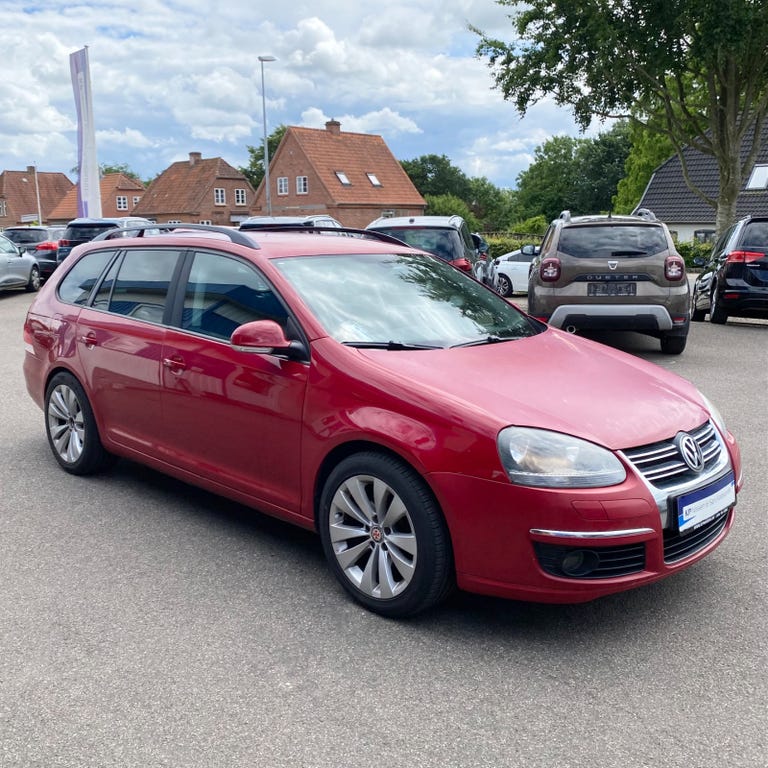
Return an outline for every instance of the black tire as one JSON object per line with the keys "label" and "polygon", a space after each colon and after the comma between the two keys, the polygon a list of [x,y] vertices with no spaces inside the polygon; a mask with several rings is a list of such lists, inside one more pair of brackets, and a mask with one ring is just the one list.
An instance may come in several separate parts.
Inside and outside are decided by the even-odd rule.
{"label": "black tire", "polygon": [[54,456],[61,467],[68,472],[75,475],[86,475],[95,473],[114,463],[115,457],[105,450],[101,442],[93,412],[85,392],[77,379],[67,372],[60,372],[52,378],[47,388],[45,398],[45,414],[46,432],[49,444]]}
{"label": "black tire", "polygon": [[718,298],[718,293],[717,286],[715,286],[711,295],[710,316],[710,322],[716,324],[725,324],[728,318],[728,314],[724,309],[721,302]]}
{"label": "black tire", "polygon": [[685,349],[687,341],[687,335],[674,335],[668,334],[660,337],[661,352],[667,354],[681,354]]}
{"label": "black tire", "polygon": [[41,284],[41,280],[39,268],[37,265],[31,267],[29,279],[24,289],[28,292],[35,292],[39,290]]}
{"label": "black tire", "polygon": [[510,297],[513,293],[513,287],[511,282],[507,276],[503,274],[499,274],[497,278],[497,285],[499,294],[505,297]]}
{"label": "black tire", "polygon": [[318,526],[325,555],[335,576],[354,599],[373,612],[392,618],[411,616],[426,610],[445,598],[454,585],[453,557],[447,527],[441,511],[428,487],[415,471],[396,458],[374,452],[365,452],[350,456],[339,463],[328,477],[321,495],[318,513]]}

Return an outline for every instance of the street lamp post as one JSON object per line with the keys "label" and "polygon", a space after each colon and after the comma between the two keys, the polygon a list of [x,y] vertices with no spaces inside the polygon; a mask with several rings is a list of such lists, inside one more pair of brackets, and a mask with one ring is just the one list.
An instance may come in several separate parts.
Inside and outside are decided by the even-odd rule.
{"label": "street lamp post", "polygon": [[261,66],[262,107],[263,121],[264,151],[264,162],[265,174],[264,179],[265,183],[267,215],[272,215],[271,194],[269,174],[269,158],[266,111],[265,87],[264,72],[264,63],[277,61],[275,57],[270,55],[258,56]]}

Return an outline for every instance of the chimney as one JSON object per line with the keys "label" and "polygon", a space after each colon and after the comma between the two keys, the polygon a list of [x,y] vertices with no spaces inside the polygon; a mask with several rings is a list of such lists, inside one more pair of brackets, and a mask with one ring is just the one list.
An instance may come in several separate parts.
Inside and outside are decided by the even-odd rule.
{"label": "chimney", "polygon": [[27,166],[27,174],[34,176],[35,174],[36,169],[34,165],[30,166]]}
{"label": "chimney", "polygon": [[189,152],[189,160],[190,166],[194,166],[196,162],[201,161],[202,159],[202,154],[199,152]]}
{"label": "chimney", "polygon": [[325,123],[326,130],[330,133],[335,136],[339,136],[341,132],[340,129],[340,122],[334,119],[331,119]]}

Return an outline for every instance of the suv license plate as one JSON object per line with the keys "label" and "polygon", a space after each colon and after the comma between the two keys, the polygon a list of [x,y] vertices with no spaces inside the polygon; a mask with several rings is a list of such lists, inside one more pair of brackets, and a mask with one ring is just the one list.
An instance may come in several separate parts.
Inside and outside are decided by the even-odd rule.
{"label": "suv license plate", "polygon": [[607,282],[605,283],[588,283],[588,296],[636,296],[637,283],[615,283]]}
{"label": "suv license plate", "polygon": [[729,473],[722,479],[705,487],[683,495],[677,498],[677,510],[678,529],[681,534],[694,530],[731,506],[735,503],[735,486],[733,473]]}

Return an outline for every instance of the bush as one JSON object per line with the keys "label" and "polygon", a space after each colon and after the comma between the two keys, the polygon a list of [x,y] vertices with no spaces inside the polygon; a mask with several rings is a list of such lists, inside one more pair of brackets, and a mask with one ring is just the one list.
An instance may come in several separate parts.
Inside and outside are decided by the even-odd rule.
{"label": "bush", "polygon": [[529,236],[516,234],[508,234],[510,235],[496,233],[485,235],[485,238],[489,244],[491,257],[496,258],[512,251],[519,249],[524,245],[531,244],[540,245],[541,237],[534,234]]}
{"label": "bush", "polygon": [[690,241],[684,242],[676,242],[676,247],[679,253],[683,258],[685,262],[687,271],[695,271],[701,269],[694,264],[694,259],[698,257],[708,258],[712,251],[712,244],[702,243]]}

